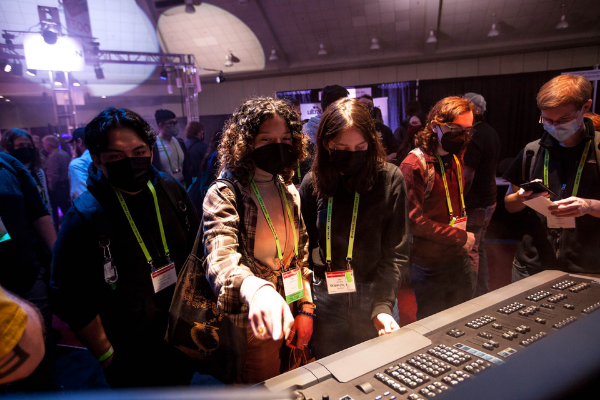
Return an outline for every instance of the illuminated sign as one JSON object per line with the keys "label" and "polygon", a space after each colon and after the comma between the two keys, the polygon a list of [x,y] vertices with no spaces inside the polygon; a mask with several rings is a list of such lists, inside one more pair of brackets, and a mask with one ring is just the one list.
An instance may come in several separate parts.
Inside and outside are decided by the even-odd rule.
{"label": "illuminated sign", "polygon": [[34,33],[27,33],[23,35],[23,43],[25,56],[28,69],[59,71],[83,71],[85,68],[85,62],[84,53],[81,40],[77,38],[67,37],[58,37],[56,43],[52,45],[45,43],[44,39],[40,34]]}

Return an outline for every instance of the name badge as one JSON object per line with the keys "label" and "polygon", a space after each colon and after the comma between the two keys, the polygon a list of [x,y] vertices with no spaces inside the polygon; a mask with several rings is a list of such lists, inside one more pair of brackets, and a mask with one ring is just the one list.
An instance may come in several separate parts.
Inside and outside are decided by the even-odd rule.
{"label": "name badge", "polygon": [[353,270],[345,270],[347,271],[342,271],[326,272],[326,276],[327,288],[329,294],[348,293],[356,292],[356,289],[354,277]]}
{"label": "name badge", "polygon": [[289,304],[300,299],[304,298],[304,292],[302,278],[300,269],[299,267],[282,273],[283,282],[286,301]]}
{"label": "name badge", "polygon": [[467,231],[466,230],[467,217],[463,217],[461,218],[457,218],[452,225],[454,227],[463,230]]}
{"label": "name badge", "polygon": [[155,293],[157,293],[166,288],[176,283],[177,277],[174,263],[171,263],[151,273],[152,281]]}
{"label": "name badge", "polygon": [[0,217],[0,242],[7,241],[5,240],[10,240],[11,238],[6,229]]}

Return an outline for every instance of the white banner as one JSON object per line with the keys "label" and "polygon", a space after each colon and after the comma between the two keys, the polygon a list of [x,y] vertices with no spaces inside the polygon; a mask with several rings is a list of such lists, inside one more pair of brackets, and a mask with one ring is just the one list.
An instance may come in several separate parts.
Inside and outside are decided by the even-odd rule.
{"label": "white banner", "polygon": [[301,109],[301,120],[304,120],[309,119],[315,116],[322,114],[321,105],[320,103],[306,103],[300,105]]}
{"label": "white banner", "polygon": [[383,124],[389,127],[389,123],[388,102],[388,98],[386,97],[382,97],[380,98],[374,98],[373,100],[374,106],[379,108],[380,109],[382,113]]}
{"label": "white banner", "polygon": [[85,68],[85,61],[81,39],[63,36],[57,38],[57,42],[53,45],[47,44],[39,33],[25,33],[23,36],[23,42],[25,57],[28,69],[59,71],[83,71]]}
{"label": "white banner", "polygon": [[578,75],[582,76],[586,78],[590,81],[593,81],[600,80],[600,69],[593,69],[595,70],[577,71],[567,72],[563,72],[562,75],[569,74]]}

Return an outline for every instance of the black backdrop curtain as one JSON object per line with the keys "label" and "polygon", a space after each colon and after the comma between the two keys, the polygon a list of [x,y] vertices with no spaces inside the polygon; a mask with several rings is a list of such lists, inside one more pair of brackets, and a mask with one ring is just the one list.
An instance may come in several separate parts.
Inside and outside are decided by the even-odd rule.
{"label": "black backdrop curtain", "polygon": [[468,92],[474,92],[482,95],[487,102],[485,116],[488,123],[495,128],[501,138],[501,147],[500,160],[507,157],[515,157],[522,148],[529,142],[541,137],[543,129],[539,123],[540,112],[536,104],[536,95],[543,84],[561,73],[563,71],[544,71],[541,72],[448,79],[419,81],[419,100],[424,112],[428,112],[437,101],[445,97],[455,95],[460,96]]}

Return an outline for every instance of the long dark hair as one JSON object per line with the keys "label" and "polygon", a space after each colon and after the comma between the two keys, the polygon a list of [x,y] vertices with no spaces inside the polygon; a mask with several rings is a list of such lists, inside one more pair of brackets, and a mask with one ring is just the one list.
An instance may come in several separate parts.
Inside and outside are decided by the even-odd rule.
{"label": "long dark hair", "polygon": [[[435,154],[438,148],[439,142],[437,133],[433,131],[431,124],[434,120],[438,123],[451,123],[460,115],[473,110],[473,105],[469,100],[456,96],[451,96],[438,101],[430,111],[425,124],[419,132],[415,136],[415,146],[422,148],[431,153]],[[470,135],[466,135],[466,141],[462,151],[464,152],[470,139]]]}
{"label": "long dark hair", "polygon": [[0,142],[0,146],[4,147],[7,152],[12,155],[15,149],[14,144],[15,140],[20,137],[27,137],[31,143],[33,147],[34,153],[32,160],[30,164],[30,171],[37,172],[41,167],[41,161],[39,151],[35,145],[32,137],[30,133],[24,130],[17,128],[11,128],[4,133]]}
{"label": "long dark hair", "polygon": [[329,106],[322,115],[316,137],[316,155],[311,169],[315,195],[326,197],[332,197],[336,191],[340,178],[340,174],[330,161],[330,154],[327,145],[348,129],[353,128],[360,132],[368,144],[367,157],[364,165],[359,172],[349,179],[347,185],[348,190],[364,194],[372,189],[376,179],[377,173],[385,164],[385,159],[383,147],[377,135],[373,119],[365,106],[358,99],[342,98]]}
{"label": "long dark hair", "polygon": [[268,119],[278,116],[283,118],[292,136],[293,160],[280,175],[286,184],[290,184],[299,161],[307,157],[307,140],[302,133],[302,124],[298,115],[285,101],[269,97],[258,97],[246,101],[234,112],[232,117],[226,121],[223,131],[223,136],[218,149],[219,160],[221,168],[231,172],[239,182],[244,185],[248,184],[249,176],[255,172],[256,164],[251,160],[250,155],[254,150],[254,139],[258,134],[259,126]]}

